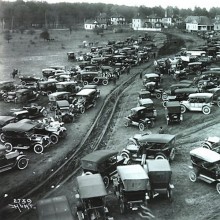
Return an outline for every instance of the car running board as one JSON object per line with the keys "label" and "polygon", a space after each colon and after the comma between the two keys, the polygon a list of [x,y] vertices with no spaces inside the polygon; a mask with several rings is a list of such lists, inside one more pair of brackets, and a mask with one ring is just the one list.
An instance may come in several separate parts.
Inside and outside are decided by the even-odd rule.
{"label": "car running board", "polygon": [[204,175],[200,174],[198,177],[198,179],[202,180],[210,184],[211,183],[215,182],[215,179],[213,179]]}

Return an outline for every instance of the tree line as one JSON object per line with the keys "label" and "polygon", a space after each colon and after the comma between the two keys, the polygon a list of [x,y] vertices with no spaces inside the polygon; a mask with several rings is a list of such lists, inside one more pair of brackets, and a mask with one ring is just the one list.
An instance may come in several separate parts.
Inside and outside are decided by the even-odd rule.
{"label": "tree line", "polygon": [[113,15],[117,14],[121,15],[125,17],[127,22],[130,23],[134,17],[138,14],[144,16],[148,16],[154,14],[160,17],[165,17],[165,10],[169,16],[173,15],[172,16],[184,18],[190,15],[207,16],[213,19],[216,15],[220,15],[220,8],[216,7],[210,9],[208,12],[206,8],[195,7],[192,11],[192,9],[180,9],[176,7],[172,7],[162,8],[161,6],[152,8],[145,6],[136,7],[134,6],[122,6],[110,4],[96,3],[58,3],[50,4],[46,2],[30,1],[25,2],[22,0],[18,0],[14,2],[2,1],[0,0],[0,15],[1,23],[4,23],[4,27],[8,29],[14,29],[22,27],[25,28],[35,27],[38,28],[47,27],[51,28],[62,27],[74,28],[79,24],[83,24],[85,20],[89,19],[93,19],[101,13],[106,13],[106,15],[110,17]]}

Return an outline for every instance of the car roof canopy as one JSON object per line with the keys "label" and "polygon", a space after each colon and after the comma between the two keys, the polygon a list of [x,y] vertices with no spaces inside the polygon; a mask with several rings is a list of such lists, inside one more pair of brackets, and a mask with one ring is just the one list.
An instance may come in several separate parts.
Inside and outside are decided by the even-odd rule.
{"label": "car roof canopy", "polygon": [[218,154],[218,153],[208,149],[206,148],[201,147],[194,149],[190,151],[190,155],[201,159],[210,163],[220,162],[220,154]]}
{"label": "car roof canopy", "polygon": [[95,90],[97,89],[83,89],[76,94],[78,96],[87,96],[97,91]]}
{"label": "car roof canopy", "polygon": [[7,125],[2,128],[3,131],[10,131],[21,132],[25,132],[29,131],[35,127],[36,125],[37,124],[22,123],[16,122],[18,123],[11,123]]}
{"label": "car roof canopy", "polygon": [[69,107],[70,105],[68,101],[66,100],[58,100],[60,101],[56,101],[58,107],[60,108],[65,107]]}
{"label": "car roof canopy", "polygon": [[140,164],[136,164],[134,165],[118,166],[117,169],[118,174],[122,181],[124,186],[125,191],[138,191],[145,190],[147,189],[148,179],[149,179],[147,174]]}
{"label": "car roof canopy", "polygon": [[167,134],[149,134],[147,135],[139,136],[138,139],[139,142],[148,142],[153,143],[151,142],[160,143],[164,143],[164,144],[168,143],[174,139],[175,139],[175,135]]}
{"label": "car roof canopy", "polygon": [[142,106],[137,106],[139,107],[135,107],[130,110],[133,112],[137,112],[141,110],[146,109],[146,107]]}
{"label": "car roof canopy", "polygon": [[77,178],[78,188],[81,199],[85,199],[99,197],[103,197],[107,195],[106,189],[104,183],[100,174],[93,174],[89,175],[79,176]]}
{"label": "car roof canopy", "polygon": [[211,93],[192,93],[194,94],[190,94],[189,97],[190,98],[210,98],[214,95]]}
{"label": "car roof canopy", "polygon": [[167,102],[166,103],[166,108],[168,109],[169,113],[181,113],[181,106],[179,102],[177,101],[169,101]]}
{"label": "car roof canopy", "polygon": [[0,116],[0,125],[3,125],[7,122],[14,119],[16,118],[12,116]]}
{"label": "car roof canopy", "polygon": [[160,159],[162,160],[146,160],[146,163],[148,167],[148,171],[151,172],[163,171],[167,171],[171,172],[171,168],[169,163],[168,160],[164,159]]}
{"label": "car roof canopy", "polygon": [[140,105],[146,105],[153,106],[154,103],[153,103],[152,99],[148,98],[144,98],[144,99],[139,100]]}

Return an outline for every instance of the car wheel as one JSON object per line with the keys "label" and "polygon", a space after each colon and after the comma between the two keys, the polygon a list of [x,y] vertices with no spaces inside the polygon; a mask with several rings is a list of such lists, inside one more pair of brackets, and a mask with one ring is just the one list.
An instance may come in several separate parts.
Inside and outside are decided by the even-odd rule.
{"label": "car wheel", "polygon": [[5,96],[4,101],[4,102],[9,103],[10,102],[7,96],[6,98]]}
{"label": "car wheel", "polygon": [[51,134],[50,137],[50,142],[53,144],[57,144],[59,140],[59,137],[55,134]]}
{"label": "car wheel", "polygon": [[190,171],[189,174],[189,178],[191,182],[196,182],[197,180],[197,173],[196,175],[195,171]]}
{"label": "car wheel", "polygon": [[103,178],[103,182],[104,182],[106,188],[110,187],[109,186],[110,180],[108,176],[104,176]]}
{"label": "car wheel", "polygon": [[92,175],[92,172],[88,172],[90,171],[83,173],[82,172],[82,176],[88,175]]}
{"label": "car wheel", "polygon": [[20,171],[21,170],[25,169],[28,165],[28,159],[25,157],[20,158],[17,162],[17,167]]}
{"label": "car wheel", "polygon": [[99,79],[95,77],[93,80],[94,83],[98,84],[99,83]]}
{"label": "car wheel", "polygon": [[157,99],[161,99],[162,97],[161,93],[156,93],[156,97]]}
{"label": "car wheel", "polygon": [[210,114],[211,110],[211,108],[207,106],[204,106],[202,109],[203,114],[207,115]]}
{"label": "car wheel", "polygon": [[45,108],[42,112],[42,115],[45,117],[47,117],[48,113],[46,109]]}
{"label": "car wheel", "polygon": [[145,125],[143,123],[139,123],[139,129],[140,131],[144,131],[145,127]]}
{"label": "car wheel", "polygon": [[217,104],[219,108],[220,106],[220,101],[217,101]]}
{"label": "car wheel", "polygon": [[166,107],[167,105],[167,101],[163,101],[163,107]]}
{"label": "car wheel", "polygon": [[83,85],[88,85],[88,81],[83,81]]}
{"label": "car wheel", "polygon": [[48,96],[53,93],[50,91],[48,91],[47,93],[47,97]]}
{"label": "car wheel", "polygon": [[126,159],[130,159],[130,155],[126,152],[121,152],[121,156]]}
{"label": "car wheel", "polygon": [[217,183],[216,185],[216,189],[219,194],[220,194],[220,183]]}
{"label": "car wheel", "polygon": [[11,152],[13,149],[13,147],[11,143],[8,142],[4,144],[5,149],[6,147],[6,152]]}
{"label": "car wheel", "polygon": [[208,143],[204,142],[203,144],[202,142],[202,147],[205,148],[212,150],[210,149],[212,149],[210,145]]}
{"label": "car wheel", "polygon": [[125,213],[125,204],[122,198],[120,200],[120,213],[123,214]]}
{"label": "car wheel", "polygon": [[174,148],[173,148],[170,153],[169,159],[172,161],[173,161],[175,157],[175,153],[176,153]]}
{"label": "car wheel", "polygon": [[106,86],[107,84],[108,86],[108,80],[104,80],[103,79],[102,84]]}
{"label": "car wheel", "polygon": [[167,158],[164,154],[160,153],[162,154],[157,154],[155,157],[156,161],[158,159],[167,159]]}
{"label": "car wheel", "polygon": [[96,105],[96,101],[94,99],[93,103],[93,107],[97,106]]}
{"label": "car wheel", "polygon": [[183,105],[181,105],[181,112],[182,114],[186,112],[186,107]]}
{"label": "car wheel", "polygon": [[25,83],[27,82],[23,81],[20,83],[24,86],[27,84]]}
{"label": "car wheel", "polygon": [[3,143],[5,143],[6,139],[5,141],[5,136],[2,132],[0,135],[0,141]]}
{"label": "car wheel", "polygon": [[43,152],[44,148],[41,144],[38,144],[34,145],[34,152],[37,154],[39,154]]}
{"label": "car wheel", "polygon": [[81,107],[80,109],[80,113],[83,114],[85,113],[85,107]]}
{"label": "car wheel", "polygon": [[167,99],[168,97],[169,96],[165,93],[163,94],[162,95],[162,99]]}

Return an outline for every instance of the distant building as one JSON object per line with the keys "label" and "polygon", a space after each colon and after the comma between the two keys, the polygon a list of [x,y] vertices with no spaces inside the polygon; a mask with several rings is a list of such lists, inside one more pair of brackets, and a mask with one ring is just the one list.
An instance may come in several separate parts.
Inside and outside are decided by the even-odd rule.
{"label": "distant building", "polygon": [[98,26],[98,22],[94,20],[86,20],[84,24],[84,28],[87,30],[92,30]]}
{"label": "distant building", "polygon": [[152,28],[161,28],[162,26],[162,18],[157,16],[153,14],[149,16],[146,18],[146,23],[150,24],[149,23],[152,25]]}
{"label": "distant building", "polygon": [[188,16],[185,20],[186,26],[186,30],[190,32],[193,31],[210,31],[214,29],[214,26],[210,19],[206,16]]}
{"label": "distant building", "polygon": [[126,22],[125,17],[122,16],[118,14],[114,14],[116,15],[112,15],[110,19],[110,21],[112,25],[124,25]]}
{"label": "distant building", "polygon": [[214,29],[214,31],[220,31],[220,15],[216,15],[213,21]]}

